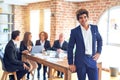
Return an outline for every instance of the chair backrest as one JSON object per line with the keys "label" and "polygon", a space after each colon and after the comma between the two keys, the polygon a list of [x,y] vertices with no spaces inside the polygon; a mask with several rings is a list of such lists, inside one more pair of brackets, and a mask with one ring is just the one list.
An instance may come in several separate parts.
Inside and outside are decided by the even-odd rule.
{"label": "chair backrest", "polygon": [[4,54],[2,53],[4,52],[0,51],[0,59],[3,59]]}
{"label": "chair backrest", "polygon": [[2,65],[2,69],[5,70],[6,70],[4,66],[3,58],[4,56],[4,54],[1,50],[0,53],[0,58]]}

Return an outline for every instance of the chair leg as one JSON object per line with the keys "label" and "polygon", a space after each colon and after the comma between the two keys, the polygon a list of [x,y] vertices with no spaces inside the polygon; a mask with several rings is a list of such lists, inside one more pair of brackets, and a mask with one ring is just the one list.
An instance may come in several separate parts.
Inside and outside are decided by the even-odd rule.
{"label": "chair leg", "polygon": [[[1,80],[7,80],[7,75],[11,72],[8,72],[4,71],[2,76]],[[17,80],[17,77],[16,72],[11,73],[14,75],[14,79]]]}
{"label": "chair leg", "polygon": [[26,79],[25,75],[24,75],[21,80],[26,80]]}
{"label": "chair leg", "polygon": [[4,70],[1,80],[6,80],[7,76],[6,72]]}
{"label": "chair leg", "polygon": [[15,71],[14,73],[13,71],[14,79],[17,80],[17,76]]}
{"label": "chair leg", "polygon": [[34,72],[32,76],[32,80],[34,80],[34,78],[35,70],[32,72]]}
{"label": "chair leg", "polygon": [[7,76],[9,73],[5,71],[5,75],[4,79],[7,80]]}
{"label": "chair leg", "polygon": [[35,70],[34,70],[30,72],[31,76],[32,76],[32,80],[34,80],[34,78]]}

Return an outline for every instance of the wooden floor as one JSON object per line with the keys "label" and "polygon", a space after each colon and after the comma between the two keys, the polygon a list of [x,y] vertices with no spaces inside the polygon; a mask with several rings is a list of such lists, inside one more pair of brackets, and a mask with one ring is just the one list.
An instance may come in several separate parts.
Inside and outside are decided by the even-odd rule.
{"label": "wooden floor", "polygon": [[[110,77],[110,73],[105,71],[102,71],[102,80],[120,80],[120,75],[117,77]],[[77,80],[77,76],[75,72],[73,75],[72,73],[72,80]],[[0,80],[3,72],[2,69],[1,61],[0,64]],[[35,71],[35,76],[34,80],[37,80],[37,75]],[[55,78],[57,79],[52,79],[55,80],[64,80],[61,78]],[[87,78],[86,80],[88,80]],[[42,71],[41,72],[42,74]],[[41,80],[42,80],[42,79],[41,78]]]}

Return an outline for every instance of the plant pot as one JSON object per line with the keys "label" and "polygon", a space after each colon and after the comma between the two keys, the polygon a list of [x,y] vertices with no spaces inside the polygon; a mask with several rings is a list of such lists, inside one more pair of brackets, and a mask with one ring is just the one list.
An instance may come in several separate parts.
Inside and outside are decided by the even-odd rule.
{"label": "plant pot", "polygon": [[117,77],[118,73],[118,68],[116,67],[110,67],[110,76],[113,77]]}

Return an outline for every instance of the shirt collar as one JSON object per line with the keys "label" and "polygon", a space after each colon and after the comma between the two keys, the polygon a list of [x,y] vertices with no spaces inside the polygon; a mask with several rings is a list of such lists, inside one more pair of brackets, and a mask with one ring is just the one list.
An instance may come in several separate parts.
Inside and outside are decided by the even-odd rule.
{"label": "shirt collar", "polygon": [[40,43],[45,43],[45,41],[41,41],[40,39]]}
{"label": "shirt collar", "polygon": [[[82,28],[80,29],[85,30],[85,28],[81,25],[79,26]],[[89,31],[91,27],[90,24],[88,29]]]}
{"label": "shirt collar", "polygon": [[12,40],[14,44],[18,43],[14,40]]}
{"label": "shirt collar", "polygon": [[15,47],[19,47],[17,46],[18,42],[14,40],[12,40],[15,46]]}

